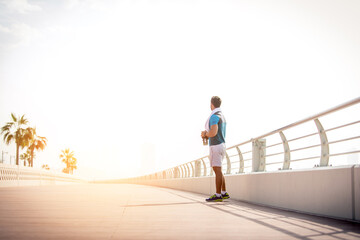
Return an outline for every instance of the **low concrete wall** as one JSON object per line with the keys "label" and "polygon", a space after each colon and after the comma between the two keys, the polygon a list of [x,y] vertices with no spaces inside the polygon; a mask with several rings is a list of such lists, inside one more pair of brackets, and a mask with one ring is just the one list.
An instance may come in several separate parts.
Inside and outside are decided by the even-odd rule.
{"label": "low concrete wall", "polygon": [[353,198],[354,206],[354,218],[359,221],[360,221],[360,165],[358,165],[354,167],[354,177],[353,181],[354,185],[354,194]]}
{"label": "low concrete wall", "polygon": [[84,181],[69,181],[51,180],[21,180],[17,181],[1,181],[0,184],[0,188],[3,187],[10,187],[37,186],[56,185],[60,185],[77,184],[86,182]]}
{"label": "low concrete wall", "polygon": [[[228,191],[232,199],[301,212],[344,219],[360,221],[360,165],[355,166],[333,167],[318,168],[307,170],[296,170],[230,175],[225,176]],[[143,184],[176,189],[211,195],[215,192],[215,182],[214,177],[201,177],[199,178],[188,178],[145,180],[130,179],[117,181],[117,182]]]}
{"label": "low concrete wall", "polygon": [[5,164],[0,164],[0,187],[5,187],[28,186],[53,185],[59,185],[77,183],[83,183],[87,181],[78,177],[63,173],[60,173],[47,170],[30,168],[31,167],[16,166]]}

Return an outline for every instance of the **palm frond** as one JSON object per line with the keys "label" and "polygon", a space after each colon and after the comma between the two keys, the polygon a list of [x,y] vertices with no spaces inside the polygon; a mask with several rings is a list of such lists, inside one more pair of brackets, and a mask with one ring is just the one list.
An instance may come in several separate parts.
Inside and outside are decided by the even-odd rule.
{"label": "palm frond", "polygon": [[31,151],[34,151],[35,149],[35,145],[33,143],[27,148]]}
{"label": "palm frond", "polygon": [[37,141],[37,145],[35,146],[37,146],[37,150],[44,150],[46,145],[47,144],[41,141]]}
{"label": "palm frond", "polygon": [[11,116],[14,122],[17,122],[17,119],[14,113],[11,113]]}
{"label": "palm frond", "polygon": [[24,125],[28,124],[28,121],[25,117],[25,115],[22,115],[19,121],[19,125]]}
{"label": "palm frond", "polygon": [[48,138],[44,137],[37,136],[36,145],[37,145],[37,149],[45,150],[43,149],[46,147],[47,143],[47,139]]}
{"label": "palm frond", "polygon": [[29,127],[25,129],[21,132],[21,146],[23,147],[27,147],[31,145],[32,145],[34,138],[35,137],[33,132],[33,128]]}
{"label": "palm frond", "polygon": [[15,123],[10,122],[8,123],[1,128],[1,134],[3,134],[5,132],[10,132],[14,124]]}
{"label": "palm frond", "polygon": [[8,133],[4,135],[4,140],[7,145],[9,145],[15,138],[16,137],[12,134]]}

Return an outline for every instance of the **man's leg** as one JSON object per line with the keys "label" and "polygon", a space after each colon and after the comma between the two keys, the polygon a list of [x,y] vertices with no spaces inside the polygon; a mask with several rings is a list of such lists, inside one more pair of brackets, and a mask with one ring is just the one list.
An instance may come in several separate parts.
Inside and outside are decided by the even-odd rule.
{"label": "man's leg", "polygon": [[215,176],[216,186],[216,192],[217,194],[221,194],[221,191],[223,185],[225,189],[225,184],[224,177],[221,170],[221,167],[213,167],[213,169],[215,173],[216,177]]}
{"label": "man's leg", "polygon": [[224,176],[223,175],[221,168],[222,164],[221,164],[223,157],[221,146],[220,146],[214,145],[216,146],[210,146],[210,157],[209,157],[211,165],[215,173],[216,194],[205,200],[208,201],[213,201],[220,202],[223,200],[222,191],[221,192],[222,187],[225,188]]}
{"label": "man's leg", "polygon": [[225,178],[222,174],[222,180],[221,191],[226,192],[226,187]]}

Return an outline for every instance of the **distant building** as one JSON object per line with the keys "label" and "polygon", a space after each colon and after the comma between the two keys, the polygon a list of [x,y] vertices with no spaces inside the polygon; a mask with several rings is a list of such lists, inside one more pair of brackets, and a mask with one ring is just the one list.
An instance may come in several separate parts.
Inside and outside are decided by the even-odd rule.
{"label": "distant building", "polygon": [[144,143],[143,145],[142,143],[141,158],[141,174],[147,174],[153,172],[156,168],[156,148],[155,144],[149,143]]}

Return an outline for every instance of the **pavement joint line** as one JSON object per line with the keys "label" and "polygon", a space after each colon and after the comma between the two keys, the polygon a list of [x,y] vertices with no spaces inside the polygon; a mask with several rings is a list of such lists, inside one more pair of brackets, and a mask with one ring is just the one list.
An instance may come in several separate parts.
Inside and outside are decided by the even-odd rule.
{"label": "pavement joint line", "polygon": [[110,238],[111,240],[116,233],[119,228],[120,225],[123,219],[123,217],[125,213],[125,211],[131,198],[132,198],[132,193],[127,200],[126,205],[124,207],[122,214],[118,223],[115,228],[115,229],[111,235],[110,234]]}

